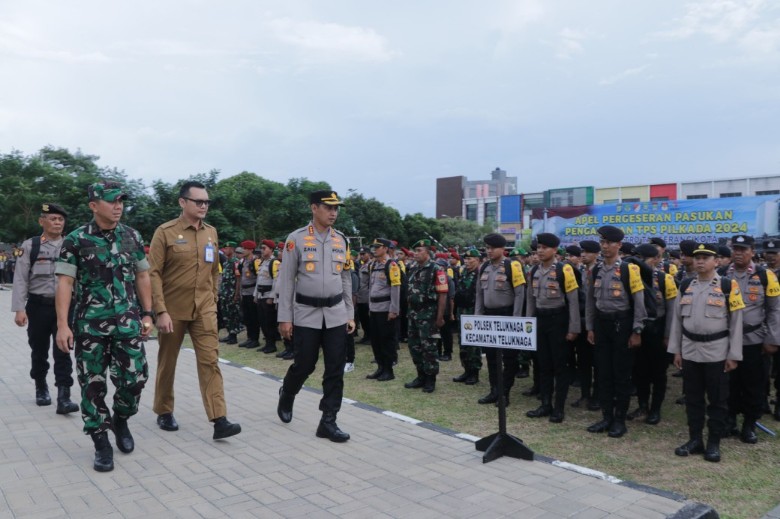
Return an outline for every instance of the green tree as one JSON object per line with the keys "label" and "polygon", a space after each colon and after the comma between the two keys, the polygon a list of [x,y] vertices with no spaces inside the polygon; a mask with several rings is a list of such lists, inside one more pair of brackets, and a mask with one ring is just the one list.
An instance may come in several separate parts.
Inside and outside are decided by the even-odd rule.
{"label": "green tree", "polygon": [[467,247],[474,246],[478,247],[482,245],[482,238],[487,234],[493,232],[494,227],[489,221],[480,226],[477,222],[468,220],[452,218],[439,219],[438,221],[442,229],[442,237],[441,241],[448,246],[454,246],[462,249]]}

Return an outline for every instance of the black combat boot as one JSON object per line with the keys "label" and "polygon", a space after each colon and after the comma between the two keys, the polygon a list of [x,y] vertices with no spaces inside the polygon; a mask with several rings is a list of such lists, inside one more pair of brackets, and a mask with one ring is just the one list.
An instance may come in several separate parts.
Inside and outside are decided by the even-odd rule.
{"label": "black combat boot", "polygon": [[740,431],[737,425],[737,416],[734,414],[729,414],[726,420],[726,424],[725,433],[724,437],[733,436],[740,436]]}
{"label": "black combat boot", "polygon": [[106,431],[99,433],[93,433],[91,436],[95,446],[95,457],[93,466],[94,470],[101,472],[106,472],[114,470],[113,455],[113,450],[109,441],[107,433]]}
{"label": "black combat boot", "polygon": [[345,442],[350,439],[350,435],[342,431],[336,423],[336,413],[331,411],[324,411],[315,436],[322,438],[327,438],[333,442],[340,443]]}
{"label": "black combat boot", "polygon": [[474,385],[478,383],[479,381],[479,370],[474,369],[476,370],[471,370],[468,372],[468,376],[464,382],[465,385]]}
{"label": "black combat boot", "polygon": [[408,389],[413,389],[422,388],[425,384],[425,374],[419,367],[417,373],[417,377],[410,382],[404,384],[404,387]]}
{"label": "black combat boot", "polygon": [[606,431],[610,429],[613,421],[613,415],[611,410],[602,409],[602,420],[591,425],[587,427],[587,431],[593,433],[601,433]]}
{"label": "black combat boot", "polygon": [[458,383],[465,383],[468,378],[470,374],[470,370],[465,370],[461,375],[452,378],[452,381]]}
{"label": "black combat boot", "polygon": [[608,432],[608,436],[612,438],[619,438],[625,435],[628,430],[625,424],[626,412],[624,408],[620,410],[616,410],[614,415],[614,419],[610,427]]}
{"label": "black combat boot", "polygon": [[721,456],[719,448],[720,442],[720,437],[716,435],[710,434],[707,441],[706,448],[704,454],[704,459],[707,461],[716,463],[721,461]]}
{"label": "black combat boot", "polygon": [[377,378],[376,380],[381,382],[386,381],[394,380],[395,378],[393,369],[392,364],[387,365],[389,366],[385,366],[381,374]]}
{"label": "black combat boot", "polygon": [[558,407],[556,406],[553,410],[548,420],[552,423],[562,423],[564,419],[564,410],[562,406]]}
{"label": "black combat boot", "polygon": [[225,344],[230,345],[234,345],[238,343],[237,336],[238,335],[234,333],[230,333],[225,342]]}
{"label": "black combat boot", "polygon": [[548,397],[543,397],[541,405],[537,408],[526,412],[526,416],[530,418],[537,418],[546,417],[551,415],[553,410],[551,403],[551,399]]}
{"label": "black combat boot", "polygon": [[436,382],[437,374],[431,375],[425,375],[425,379],[424,384],[422,391],[426,393],[431,393],[435,391]]}
{"label": "black combat boot", "polygon": [[678,456],[685,457],[694,454],[700,454],[704,452],[704,445],[701,436],[694,436],[687,442],[679,447],[676,448],[674,452]]}
{"label": "black combat boot", "polygon": [[239,434],[241,431],[241,424],[229,422],[225,416],[213,419],[214,427],[213,439],[215,440],[227,438]]}
{"label": "black combat boot", "polygon": [[755,430],[755,421],[745,419],[740,435],[740,439],[743,443],[752,444],[756,444],[758,440]]}
{"label": "black combat boot", "polygon": [[51,405],[51,398],[49,392],[48,386],[45,379],[37,380],[35,383],[36,387],[36,404],[39,406],[46,406]]}
{"label": "black combat boot", "polygon": [[780,421],[780,398],[779,396],[775,405],[773,416],[776,421]]}
{"label": "black combat boot", "polygon": [[134,449],[134,440],[129,430],[127,423],[127,418],[124,418],[114,413],[112,420],[112,426],[115,434],[116,444],[119,450],[124,453],[131,453]]}
{"label": "black combat boot", "polygon": [[376,370],[370,374],[366,375],[366,379],[374,380],[379,378],[381,374],[382,375],[383,371],[383,367],[380,365],[378,365]]}
{"label": "black combat boot", "polygon": [[478,401],[479,404],[492,404],[497,402],[498,398],[497,391],[495,387],[491,386],[490,391],[488,394],[480,398]]}
{"label": "black combat boot", "polygon": [[78,411],[80,407],[75,403],[70,400],[70,388],[65,386],[58,386],[58,390],[57,405],[56,413],[62,415]]}
{"label": "black combat boot", "polygon": [[648,408],[646,403],[640,403],[638,408],[631,412],[626,416],[626,419],[629,420],[639,419],[644,417],[648,415]]}
{"label": "black combat boot", "polygon": [[284,391],[284,387],[282,386],[279,391],[279,398],[277,410],[277,413],[282,422],[287,423],[291,422],[293,415],[293,407],[295,396]]}

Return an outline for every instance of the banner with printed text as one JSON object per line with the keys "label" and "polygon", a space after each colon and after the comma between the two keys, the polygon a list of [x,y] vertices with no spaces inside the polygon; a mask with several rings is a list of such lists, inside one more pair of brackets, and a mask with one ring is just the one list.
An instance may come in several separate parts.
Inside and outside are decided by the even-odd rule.
{"label": "banner with printed text", "polygon": [[721,238],[729,238],[736,234],[748,234],[759,239],[769,236],[778,236],[779,230],[778,194],[765,196],[621,203],[589,206],[534,209],[531,218],[532,236],[545,231],[560,236],[563,245],[576,243],[582,240],[598,240],[597,229],[603,225],[611,225],[621,228],[625,234],[624,242],[641,243],[652,237],[663,237],[669,245],[674,245],[685,239],[700,242],[716,242]]}
{"label": "banner with printed text", "polygon": [[536,351],[536,318],[530,317],[518,317],[461,315],[461,344],[465,345],[487,347],[514,349],[532,351]]}

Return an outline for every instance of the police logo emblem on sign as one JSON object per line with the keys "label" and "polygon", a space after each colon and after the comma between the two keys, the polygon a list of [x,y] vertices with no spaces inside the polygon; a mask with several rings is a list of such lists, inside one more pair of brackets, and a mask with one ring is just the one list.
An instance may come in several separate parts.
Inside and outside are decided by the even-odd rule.
{"label": "police logo emblem on sign", "polygon": [[533,330],[533,324],[531,321],[527,321],[529,322],[526,322],[525,329],[526,333],[531,333]]}

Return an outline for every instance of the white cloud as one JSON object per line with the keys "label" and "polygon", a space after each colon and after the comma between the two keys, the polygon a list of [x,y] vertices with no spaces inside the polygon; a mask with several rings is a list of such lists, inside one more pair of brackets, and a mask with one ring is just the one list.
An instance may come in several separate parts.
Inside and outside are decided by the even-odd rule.
{"label": "white cloud", "polygon": [[623,81],[634,76],[640,75],[643,72],[650,66],[648,65],[643,65],[643,66],[631,68],[625,70],[621,72],[603,79],[599,81],[599,84],[603,86],[609,86]]}
{"label": "white cloud", "polygon": [[514,0],[504,4],[506,9],[499,9],[499,17],[496,22],[499,29],[505,33],[512,33],[523,29],[529,25],[539,21],[544,17],[545,11],[541,3],[537,0]]}
{"label": "white cloud", "polygon": [[329,60],[350,60],[374,62],[381,62],[391,60],[396,54],[389,49],[386,39],[371,28],[357,27],[313,21],[300,21],[287,18],[281,18],[270,21],[268,25],[277,39],[283,42],[296,47],[311,57]]}
{"label": "white cloud", "polygon": [[766,0],[705,0],[686,4],[684,15],[673,22],[674,28],[658,35],[676,39],[683,39],[702,34],[721,42],[730,40],[741,34],[760,17],[767,4]]}
{"label": "white cloud", "polygon": [[556,54],[556,58],[566,60],[574,57],[575,55],[583,53],[584,49],[582,42],[586,39],[586,35],[582,32],[571,29],[567,27],[560,32],[560,39],[557,45]]}
{"label": "white cloud", "polygon": [[99,51],[77,51],[59,48],[59,46],[49,42],[41,35],[32,30],[23,28],[13,24],[0,22],[0,54],[23,59],[47,61],[66,63],[80,63],[84,62],[103,63],[110,61],[109,57]]}
{"label": "white cloud", "polygon": [[780,49],[780,21],[776,21],[775,24],[764,28],[757,28],[749,31],[739,39],[739,45],[750,54],[755,55],[769,55],[776,54]]}

